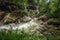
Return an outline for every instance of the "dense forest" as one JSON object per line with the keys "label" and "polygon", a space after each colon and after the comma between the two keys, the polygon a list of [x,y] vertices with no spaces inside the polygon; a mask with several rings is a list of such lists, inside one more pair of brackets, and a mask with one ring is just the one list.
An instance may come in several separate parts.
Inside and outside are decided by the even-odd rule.
{"label": "dense forest", "polygon": [[[12,18],[11,17],[12,21],[19,18],[23,17],[24,15],[32,17],[32,16],[35,17],[40,17],[41,15],[45,15],[49,18],[47,19],[51,19],[49,20],[54,23],[51,23],[54,25],[55,24],[59,26],[60,25],[59,21],[60,23],[60,14],[59,9],[60,11],[60,5],[59,0],[17,0],[19,1],[15,0],[0,0],[0,17],[1,15],[0,20],[4,20],[8,21],[6,20],[7,18],[8,20],[7,16],[6,18],[5,20],[5,17],[6,16],[8,15],[9,13],[11,16],[15,16]],[[51,24],[50,22],[49,24]]]}
{"label": "dense forest", "polygon": [[[43,29],[40,28],[40,29],[36,29],[33,34],[33,31],[30,35],[30,30],[27,34],[24,30],[21,31],[15,30],[13,33],[12,29],[8,30],[8,33],[5,28],[3,32],[3,30],[1,31],[0,32],[0,38],[1,36],[0,40],[41,40],[39,39],[44,40],[60,40],[60,0],[0,0],[0,26],[4,25],[8,25],[13,23],[16,24],[27,23],[31,21],[32,19],[36,21],[38,23],[40,24],[38,25],[43,25],[45,26],[41,28]],[[36,19],[37,20],[34,19],[35,17]],[[18,33],[19,31],[20,33],[21,34]],[[35,31],[37,30],[38,32]],[[42,30],[41,32],[39,31]],[[44,35],[39,35],[42,34]]]}

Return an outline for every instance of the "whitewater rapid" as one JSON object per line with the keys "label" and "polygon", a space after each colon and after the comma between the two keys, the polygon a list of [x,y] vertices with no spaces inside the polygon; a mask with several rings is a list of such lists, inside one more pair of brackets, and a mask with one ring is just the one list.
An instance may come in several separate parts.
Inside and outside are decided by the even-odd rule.
{"label": "whitewater rapid", "polygon": [[17,24],[17,25],[13,23],[12,24],[0,26],[0,30],[5,29],[10,30],[8,29],[12,28],[12,30],[21,29],[27,29],[32,26],[38,26],[38,25],[32,18],[32,20],[26,23],[21,24]]}

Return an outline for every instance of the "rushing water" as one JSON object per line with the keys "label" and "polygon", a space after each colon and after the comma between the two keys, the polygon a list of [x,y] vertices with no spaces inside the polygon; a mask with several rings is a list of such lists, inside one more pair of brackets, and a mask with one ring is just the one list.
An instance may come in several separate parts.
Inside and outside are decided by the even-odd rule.
{"label": "rushing water", "polygon": [[38,26],[38,25],[32,18],[32,20],[26,23],[20,24],[14,24],[14,23],[7,25],[0,26],[0,30],[3,29],[7,29],[7,30],[11,28],[14,30],[18,29],[22,29],[22,28],[26,29],[32,26]]}

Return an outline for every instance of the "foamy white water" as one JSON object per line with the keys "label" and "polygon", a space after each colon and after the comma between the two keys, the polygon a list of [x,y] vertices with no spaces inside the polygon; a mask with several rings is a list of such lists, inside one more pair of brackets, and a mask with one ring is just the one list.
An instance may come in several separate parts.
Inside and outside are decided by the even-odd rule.
{"label": "foamy white water", "polygon": [[32,26],[37,26],[38,25],[32,18],[32,20],[26,23],[16,25],[14,24],[6,25],[0,26],[0,30],[3,29],[7,29],[8,30],[12,27],[13,30],[25,28],[23,29],[27,29]]}

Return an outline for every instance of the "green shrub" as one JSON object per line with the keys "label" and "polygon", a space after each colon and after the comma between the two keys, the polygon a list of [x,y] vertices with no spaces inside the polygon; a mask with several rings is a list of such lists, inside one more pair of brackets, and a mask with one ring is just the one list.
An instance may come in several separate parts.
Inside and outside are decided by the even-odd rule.
{"label": "green shrub", "polygon": [[31,34],[27,33],[23,30],[24,31],[14,32],[10,31],[12,32],[7,31],[9,32],[1,31],[0,32],[0,40],[60,40],[60,36],[47,35],[43,35],[35,33],[36,34]]}

